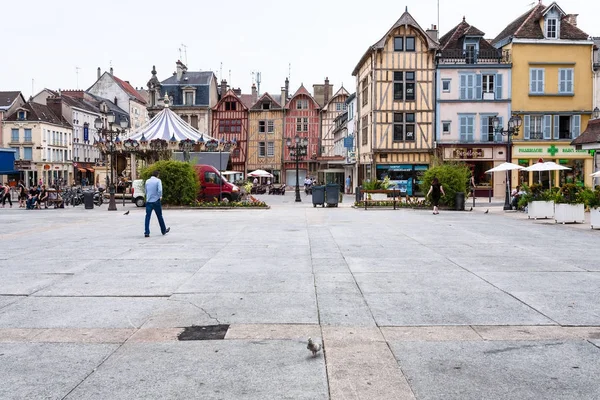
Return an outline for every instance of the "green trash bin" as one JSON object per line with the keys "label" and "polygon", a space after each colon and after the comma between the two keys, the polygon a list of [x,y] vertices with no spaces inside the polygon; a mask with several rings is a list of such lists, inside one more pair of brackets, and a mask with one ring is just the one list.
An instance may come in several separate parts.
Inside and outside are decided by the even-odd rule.
{"label": "green trash bin", "polygon": [[325,186],[313,186],[312,189],[312,201],[314,208],[318,205],[325,206]]}
{"label": "green trash bin", "polygon": [[338,207],[340,191],[340,185],[336,184],[327,184],[326,187],[326,198],[327,206],[330,207]]}

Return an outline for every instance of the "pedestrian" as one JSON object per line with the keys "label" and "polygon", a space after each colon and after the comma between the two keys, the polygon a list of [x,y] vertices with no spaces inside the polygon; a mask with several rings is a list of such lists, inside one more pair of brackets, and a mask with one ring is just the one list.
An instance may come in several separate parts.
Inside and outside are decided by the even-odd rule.
{"label": "pedestrian", "polygon": [[0,183],[0,199],[1,207],[4,208],[6,203],[7,198],[10,205],[10,208],[12,208],[12,202],[10,190],[10,185],[9,187],[8,183],[4,184]]}
{"label": "pedestrian", "polygon": [[256,176],[253,181],[253,186],[257,186],[258,184],[258,180]]}
{"label": "pedestrian", "polygon": [[20,208],[25,208],[26,206],[27,194],[25,185],[23,181],[24,180],[20,180],[17,186],[18,195],[19,207]]}
{"label": "pedestrian", "polygon": [[166,227],[162,214],[162,208],[161,201],[163,193],[162,182],[159,178],[159,170],[152,171],[152,176],[145,182],[146,205],[145,228],[144,237],[150,237],[150,230],[149,228],[152,211],[154,211],[158,220],[162,234],[165,235],[170,231],[170,227]]}
{"label": "pedestrian", "polygon": [[439,214],[438,208],[441,195],[445,195],[445,193],[442,186],[439,182],[438,178],[434,177],[432,181],[431,186],[427,194],[428,198],[431,194],[431,200],[433,207],[433,215]]}
{"label": "pedestrian", "polygon": [[351,182],[352,182],[351,177],[349,174],[347,178],[346,179],[346,183],[345,181],[346,187],[346,194],[350,194],[352,193],[352,189]]}

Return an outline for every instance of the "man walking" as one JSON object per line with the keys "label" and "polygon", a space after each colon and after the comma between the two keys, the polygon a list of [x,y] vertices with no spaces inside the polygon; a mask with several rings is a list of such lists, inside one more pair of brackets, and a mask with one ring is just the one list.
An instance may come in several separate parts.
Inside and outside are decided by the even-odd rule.
{"label": "man walking", "polygon": [[170,226],[168,229],[166,226],[163,219],[161,201],[163,192],[161,179],[158,179],[159,171],[155,170],[150,178],[145,182],[146,204],[145,229],[144,236],[149,238],[150,232],[149,228],[152,211],[154,211],[156,215],[163,235],[167,234],[170,230]]}

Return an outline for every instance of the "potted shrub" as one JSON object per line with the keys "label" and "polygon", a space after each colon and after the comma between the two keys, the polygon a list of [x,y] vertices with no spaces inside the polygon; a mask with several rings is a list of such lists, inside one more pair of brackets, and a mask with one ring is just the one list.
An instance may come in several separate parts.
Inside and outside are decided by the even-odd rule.
{"label": "potted shrub", "polygon": [[519,201],[519,206],[527,205],[528,218],[536,220],[539,218],[543,219],[548,218],[554,218],[554,204],[552,191],[548,190],[544,191],[542,185],[536,184],[530,185],[532,186],[523,185],[524,194]]}
{"label": "potted shrub", "polygon": [[585,222],[585,210],[583,200],[581,196],[582,191],[580,187],[571,183],[567,183],[562,186],[558,192],[557,190],[554,197],[555,201],[555,223],[575,223],[579,222],[581,223]]}
{"label": "potted shrub", "polygon": [[[369,180],[365,180],[362,185],[362,190],[367,191],[387,190],[390,186],[390,182],[389,177],[385,176],[387,177],[382,181],[375,179]],[[367,193],[367,200],[387,200],[387,193]]]}
{"label": "potted shrub", "polygon": [[592,229],[600,229],[600,185],[593,190],[588,188],[584,189],[581,193],[585,206],[589,208],[590,214],[590,223]]}

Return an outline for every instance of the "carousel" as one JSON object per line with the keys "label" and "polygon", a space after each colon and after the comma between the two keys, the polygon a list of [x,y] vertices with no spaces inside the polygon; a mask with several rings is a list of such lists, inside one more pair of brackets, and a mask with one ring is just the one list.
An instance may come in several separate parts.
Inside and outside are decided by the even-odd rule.
{"label": "carousel", "polygon": [[[100,181],[106,180],[110,187],[111,183],[126,187],[129,183],[138,178],[138,169],[160,160],[178,160],[199,164],[204,163],[211,164],[220,169],[226,169],[229,158],[230,150],[236,147],[237,143],[233,141],[218,140],[200,132],[187,123],[169,108],[169,100],[165,97],[165,108],[144,125],[131,134],[124,141],[121,137],[125,131],[117,131],[116,135],[102,135],[96,145],[104,154],[109,156],[110,164],[106,171],[106,176],[96,178]],[[119,181],[115,183],[115,174]]]}

